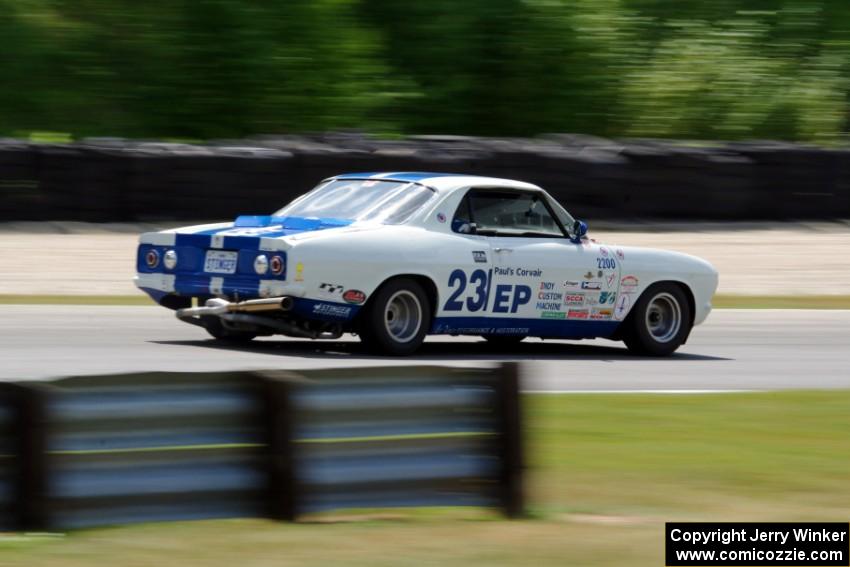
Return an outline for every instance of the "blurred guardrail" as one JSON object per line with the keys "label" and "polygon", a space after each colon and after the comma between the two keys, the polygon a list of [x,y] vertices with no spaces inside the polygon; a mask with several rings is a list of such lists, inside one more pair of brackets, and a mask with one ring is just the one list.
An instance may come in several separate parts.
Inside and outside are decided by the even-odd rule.
{"label": "blurred guardrail", "polygon": [[91,138],[74,144],[35,144],[14,140],[0,140],[0,220],[75,220],[100,222],[229,219],[239,214],[269,214],[329,176],[345,172],[370,171],[443,171],[520,179],[542,185],[579,217],[598,219],[654,218],[739,220],[824,219],[850,218],[850,149],[830,149],[776,142],[731,143],[695,146],[655,140],[609,140],[577,135],[553,135],[532,139],[504,139],[445,136],[421,136],[398,140],[382,140],[358,134],[269,137],[195,145]]}
{"label": "blurred guardrail", "polygon": [[344,369],[300,372],[156,373],[66,378],[48,383],[3,384],[0,393],[0,529],[64,529],[133,522],[233,517],[264,517],[293,520],[303,515],[337,509],[413,506],[481,506],[502,508],[510,517],[522,513],[522,459],[516,365],[508,364],[493,369],[422,367]]}

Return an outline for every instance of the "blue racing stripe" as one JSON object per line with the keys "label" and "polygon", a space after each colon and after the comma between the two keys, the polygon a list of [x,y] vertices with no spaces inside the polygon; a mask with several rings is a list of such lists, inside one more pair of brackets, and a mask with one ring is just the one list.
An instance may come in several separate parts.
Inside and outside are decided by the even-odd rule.
{"label": "blue racing stripe", "polygon": [[210,248],[211,244],[211,236],[203,233],[187,234],[177,233],[175,237],[175,246],[183,246],[201,248]]}
{"label": "blue racing stripe", "polygon": [[[225,242],[229,238],[275,238],[310,231],[314,231],[349,226],[354,221],[347,219],[256,216],[240,216],[230,225],[221,228],[209,229],[186,235],[178,233],[178,237],[196,236],[199,242],[203,242],[202,238],[222,234],[225,238]],[[240,231],[242,234],[223,234],[231,231]],[[247,246],[235,246],[246,248]],[[259,239],[256,244],[259,246]]]}
{"label": "blue racing stripe", "polygon": [[380,179],[390,181],[419,182],[430,178],[463,176],[459,174],[449,173],[425,172],[379,172],[377,173],[349,173],[340,175],[335,177],[337,179]]}
{"label": "blue racing stripe", "polygon": [[212,276],[204,275],[178,275],[175,279],[174,285],[176,294],[188,296],[209,295],[209,289],[210,281]]}
{"label": "blue racing stripe", "polygon": [[229,250],[259,250],[261,239],[260,237],[244,236],[225,236],[223,239],[223,248]]}
{"label": "blue racing stripe", "polygon": [[223,280],[222,291],[224,295],[232,297],[238,297],[241,299],[249,299],[259,297],[259,278],[248,278],[242,277],[224,276]]}

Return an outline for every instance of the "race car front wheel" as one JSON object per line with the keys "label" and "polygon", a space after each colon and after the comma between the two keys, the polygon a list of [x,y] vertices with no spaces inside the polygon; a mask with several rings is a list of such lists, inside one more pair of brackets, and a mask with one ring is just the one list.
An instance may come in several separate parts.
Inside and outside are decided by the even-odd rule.
{"label": "race car front wheel", "polygon": [[411,354],[421,346],[430,327],[431,319],[431,309],[427,294],[419,283],[410,278],[397,278],[383,285],[366,306],[360,326],[360,336],[362,341],[369,349],[379,353],[398,356]]}
{"label": "race car front wheel", "polygon": [[674,352],[686,339],[690,331],[692,323],[688,302],[682,289],[675,283],[662,282],[649,287],[642,295],[624,323],[627,327],[623,337],[628,349],[637,354],[653,356],[665,356]]}

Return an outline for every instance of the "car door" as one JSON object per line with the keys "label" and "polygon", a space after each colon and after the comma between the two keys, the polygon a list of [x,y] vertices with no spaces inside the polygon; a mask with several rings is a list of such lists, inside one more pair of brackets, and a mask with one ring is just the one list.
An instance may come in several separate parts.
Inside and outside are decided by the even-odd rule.
{"label": "car door", "polygon": [[495,189],[472,189],[467,196],[476,235],[483,236],[490,246],[492,258],[492,274],[489,312],[491,325],[497,333],[571,337],[594,336],[596,325],[580,325],[576,323],[612,321],[619,282],[619,264],[613,251],[586,239],[579,242],[573,242],[554,214],[543,192]]}
{"label": "car door", "polygon": [[492,252],[486,238],[473,232],[469,218],[468,202],[464,199],[458,207],[451,221],[451,228],[456,239],[451,246],[439,251],[438,269],[435,274],[439,287],[440,301],[432,327],[432,332],[438,334],[489,334],[488,319],[492,271]]}

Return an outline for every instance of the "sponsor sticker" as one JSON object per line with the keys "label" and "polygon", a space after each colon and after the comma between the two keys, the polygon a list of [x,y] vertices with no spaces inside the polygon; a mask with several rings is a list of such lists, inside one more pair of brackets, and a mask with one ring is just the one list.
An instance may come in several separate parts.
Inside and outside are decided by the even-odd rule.
{"label": "sponsor sticker", "polygon": [[299,262],[296,264],[296,268],[295,281],[304,281],[303,273],[304,269],[304,267],[303,263]]}
{"label": "sponsor sticker", "polygon": [[497,328],[491,329],[490,334],[497,334],[501,335],[505,334],[510,335],[516,335],[520,334],[522,335],[526,335],[530,332],[530,328],[508,327],[504,327],[502,328]]}
{"label": "sponsor sticker", "polygon": [[592,272],[590,271],[588,271],[583,277],[584,279],[589,280],[593,279],[594,276]]}
{"label": "sponsor sticker", "polygon": [[342,299],[348,303],[357,304],[363,304],[366,300],[366,294],[359,290],[351,289],[345,291],[342,296]]}
{"label": "sponsor sticker", "polygon": [[338,318],[348,318],[351,312],[351,307],[335,305],[327,303],[316,303],[313,308],[313,314],[321,315]]}
{"label": "sponsor sticker", "polygon": [[485,251],[472,251],[472,255],[475,263],[485,263],[487,262],[487,258],[486,253]]}
{"label": "sponsor sticker", "polygon": [[611,273],[610,275],[606,276],[605,283],[606,281],[606,286],[609,290],[612,286],[616,278],[616,273]]}
{"label": "sponsor sticker", "polygon": [[607,320],[612,318],[613,314],[613,309],[609,308],[593,308],[590,314],[590,320]]}
{"label": "sponsor sticker", "polygon": [[319,293],[320,295],[333,297],[340,294],[344,290],[344,286],[338,284],[326,283],[321,283],[318,287]]}
{"label": "sponsor sticker", "polygon": [[222,274],[235,274],[238,263],[238,252],[232,251],[208,250],[205,255],[204,272]]}
{"label": "sponsor sticker", "polygon": [[563,300],[564,306],[579,306],[584,305],[585,301],[585,293],[574,293],[572,294],[565,294]]}
{"label": "sponsor sticker", "polygon": [[601,256],[606,257],[609,255],[608,250],[604,247],[600,247],[600,252]]}
{"label": "sponsor sticker", "polygon": [[[557,290],[555,282],[541,282],[539,286],[538,296],[537,299],[541,301],[556,302],[554,301],[561,302],[563,295],[563,293]],[[560,309],[560,305],[559,307],[556,309]]]}
{"label": "sponsor sticker", "polygon": [[579,281],[571,280],[565,280],[562,284],[564,288],[569,289],[579,289],[580,287],[580,283]]}
{"label": "sponsor sticker", "polygon": [[618,248],[617,250],[616,248],[616,255],[619,260],[622,261],[625,259],[625,255],[623,250]]}
{"label": "sponsor sticker", "polygon": [[625,316],[629,309],[631,301],[628,294],[621,294],[619,299],[616,304],[614,311],[614,318],[618,320],[622,320]]}
{"label": "sponsor sticker", "polygon": [[615,302],[616,296],[616,292],[602,291],[599,296],[598,301],[598,305],[606,305],[611,304],[612,306]]}
{"label": "sponsor sticker", "polygon": [[566,317],[566,313],[559,311],[541,311],[541,318],[546,319],[563,319]]}
{"label": "sponsor sticker", "polygon": [[585,290],[601,290],[601,282],[597,281],[586,281],[581,283],[581,288]]}
{"label": "sponsor sticker", "polygon": [[437,220],[441,223],[445,223],[447,219],[445,214],[441,212],[436,215]]}
{"label": "sponsor sticker", "polygon": [[567,313],[567,318],[570,319],[586,320],[589,316],[589,312],[588,309],[569,309]]}
{"label": "sponsor sticker", "polygon": [[620,283],[621,287],[626,291],[632,291],[637,288],[639,282],[638,278],[632,275],[628,275],[623,277]]}

